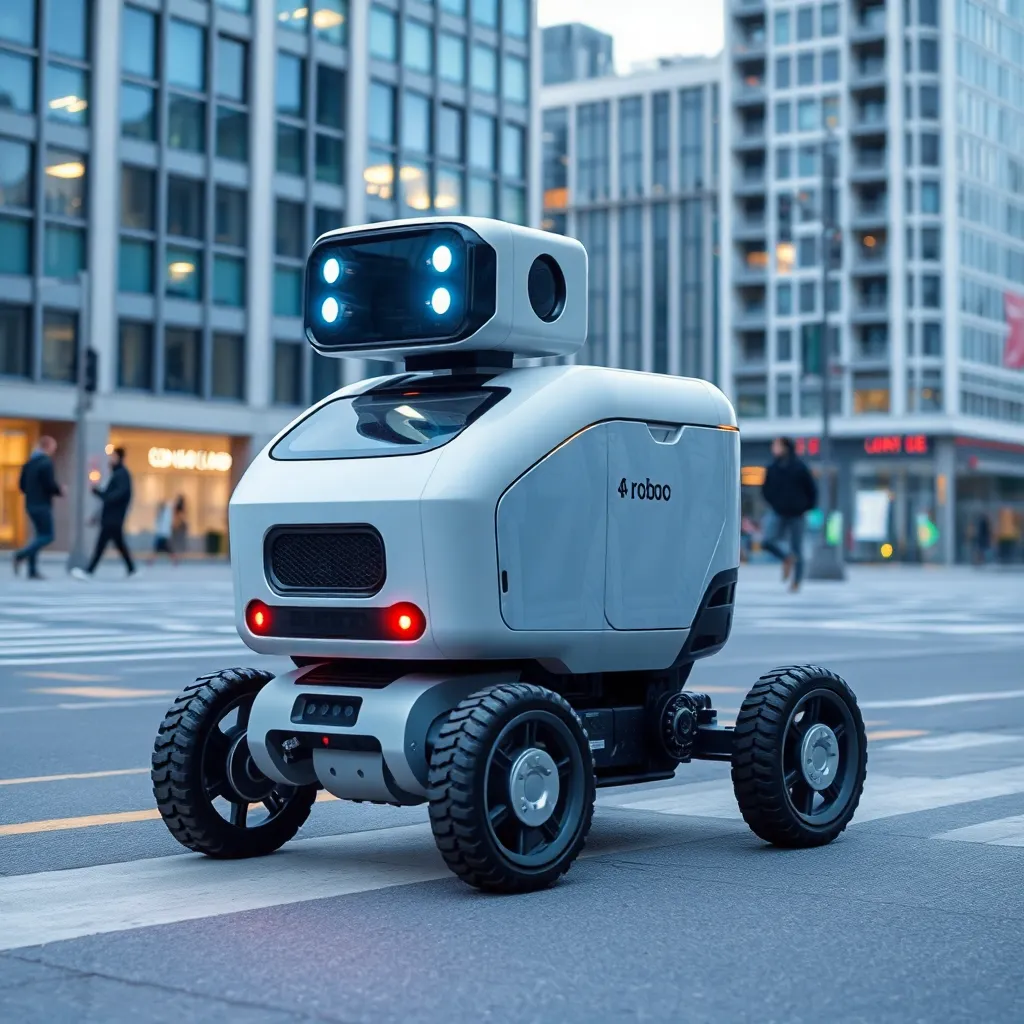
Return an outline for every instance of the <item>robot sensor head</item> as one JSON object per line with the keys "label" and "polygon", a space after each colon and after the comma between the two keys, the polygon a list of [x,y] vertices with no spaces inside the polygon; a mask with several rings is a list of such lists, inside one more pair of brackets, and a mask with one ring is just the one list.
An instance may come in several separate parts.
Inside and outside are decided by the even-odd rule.
{"label": "robot sensor head", "polygon": [[530,357],[568,355],[582,347],[587,334],[587,253],[575,239],[493,220],[457,217],[416,219],[332,231],[316,240],[306,264],[304,320],[306,336],[316,350],[326,355],[393,359],[451,352],[506,352]]}

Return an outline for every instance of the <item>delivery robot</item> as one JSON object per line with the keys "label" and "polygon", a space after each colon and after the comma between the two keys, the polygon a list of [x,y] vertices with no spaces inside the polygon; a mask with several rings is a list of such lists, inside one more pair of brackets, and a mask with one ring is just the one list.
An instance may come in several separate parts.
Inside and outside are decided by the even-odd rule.
{"label": "delivery robot", "polygon": [[229,519],[238,634],[254,652],[291,659],[289,672],[232,669],[198,679],[172,704],[157,735],[151,773],[157,805],[173,835],[189,849],[223,859],[269,854],[296,835],[321,790],[343,800],[427,806],[435,842],[451,870],[471,886],[501,893],[538,889],[561,877],[580,853],[591,825],[596,788],[672,779],[679,765],[694,759],[728,761],[741,814],[758,837],[784,847],[828,844],[845,829],[857,808],[866,772],[866,733],[854,695],[841,677],[818,667],[783,667],[760,677],[743,702],[733,727],[719,725],[710,697],[686,687],[696,661],[720,651],[730,635],[739,568],[739,437],[734,410],[719,389],[701,380],[568,363],[587,338],[587,251],[574,239],[485,219],[448,216],[334,230],[316,240],[306,265],[304,323],[308,340],[320,354],[404,363],[404,371],[346,386],[299,416],[254,459],[231,497]]}

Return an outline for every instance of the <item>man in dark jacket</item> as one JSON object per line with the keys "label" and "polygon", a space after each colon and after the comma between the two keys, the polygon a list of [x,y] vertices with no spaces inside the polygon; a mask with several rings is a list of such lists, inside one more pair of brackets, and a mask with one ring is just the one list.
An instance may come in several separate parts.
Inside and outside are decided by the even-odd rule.
{"label": "man in dark jacket", "polygon": [[[773,462],[767,469],[761,493],[775,514],[775,521],[762,547],[783,562],[783,581],[788,580],[792,574],[791,592],[798,590],[803,574],[802,544],[805,514],[817,505],[817,485],[806,464],[796,456],[792,441],[787,438],[777,438],[772,445]],[[786,538],[790,553],[784,553],[778,543]]]}
{"label": "man in dark jacket", "polygon": [[91,562],[86,570],[75,568],[71,574],[80,579],[90,579],[103,555],[108,543],[112,542],[120,553],[125,562],[128,576],[132,576],[136,570],[123,536],[123,524],[132,498],[132,487],[130,474],[124,464],[124,449],[116,448],[110,456],[110,475],[104,488],[93,488],[93,493],[101,499],[100,530]]}
{"label": "man in dark jacket", "polygon": [[40,550],[52,542],[54,538],[52,503],[53,497],[66,494],[66,489],[56,482],[52,458],[57,448],[57,442],[51,436],[42,436],[28,461],[22,466],[19,483],[20,489],[25,497],[26,512],[33,525],[35,535],[32,541],[14,554],[14,571],[18,572],[23,561],[27,562],[29,579],[42,579],[41,574],[37,570],[37,557]]}

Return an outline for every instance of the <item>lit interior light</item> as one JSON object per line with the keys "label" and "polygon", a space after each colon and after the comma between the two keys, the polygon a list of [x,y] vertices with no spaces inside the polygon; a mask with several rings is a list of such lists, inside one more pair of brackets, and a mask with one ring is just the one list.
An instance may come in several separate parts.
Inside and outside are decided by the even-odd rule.
{"label": "lit interior light", "polygon": [[319,30],[324,31],[341,25],[344,21],[344,16],[340,12],[331,10],[322,9],[315,12],[313,18],[314,27]]}
{"label": "lit interior light", "polygon": [[186,261],[177,261],[168,264],[168,272],[172,280],[179,281],[184,279],[194,272],[195,268],[194,264]]}
{"label": "lit interior light", "polygon": [[322,308],[322,315],[325,322],[330,323],[335,322],[339,314],[339,305],[337,301],[334,297],[329,296],[323,301]]}
{"label": "lit interior light", "polygon": [[114,450],[114,444],[107,444],[105,447],[105,454],[109,456],[113,454]]}
{"label": "lit interior light", "polygon": [[441,273],[445,272],[451,267],[452,261],[452,254],[450,248],[444,245],[436,247],[431,258],[431,262],[435,270]]}
{"label": "lit interior light", "polygon": [[326,283],[333,284],[338,279],[340,272],[340,265],[337,259],[331,257],[325,263],[323,269],[323,276]]}
{"label": "lit interior light", "polygon": [[432,309],[436,314],[441,315],[445,314],[451,306],[451,296],[449,292],[446,288],[437,288],[433,293],[430,300],[430,305]]}
{"label": "lit interior light", "polygon": [[89,106],[86,100],[75,95],[62,96],[49,101],[49,108],[55,110],[65,110],[69,113],[75,114],[83,111]]}
{"label": "lit interior light", "polygon": [[83,163],[75,161],[50,165],[46,167],[46,175],[63,179],[73,179],[82,177],[86,171]]}

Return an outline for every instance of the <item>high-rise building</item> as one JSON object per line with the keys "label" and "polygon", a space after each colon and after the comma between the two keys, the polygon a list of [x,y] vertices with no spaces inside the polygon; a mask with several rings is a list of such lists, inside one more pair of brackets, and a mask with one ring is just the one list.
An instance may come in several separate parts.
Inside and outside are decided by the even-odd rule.
{"label": "high-rise building", "polygon": [[[366,366],[318,357],[302,337],[303,259],[315,235],[338,226],[414,215],[461,212],[536,223],[531,122],[540,72],[533,58],[533,0],[52,0],[1,0],[0,5],[0,548],[16,545],[26,534],[17,469],[40,433],[60,441],[58,474],[73,485],[76,352],[82,341],[98,353],[98,388],[86,426],[91,473],[99,479],[107,447],[124,446],[136,486],[128,533],[150,532],[158,502],[183,493],[194,540],[223,529],[232,481],[257,449],[307,405],[365,371]],[[57,545],[68,543],[70,502],[59,501]]]}
{"label": "high-rise building", "polygon": [[[845,542],[852,558],[964,559],[981,516],[1017,550],[1024,505],[1024,5],[1018,0],[858,0],[803,3],[727,0],[723,196],[723,369],[743,427],[747,511],[759,512],[756,484],[773,434],[790,435],[813,464],[819,461],[822,426],[823,334],[829,347],[830,432]],[[827,188],[823,158],[827,154],[835,185]]]}
{"label": "high-rise building", "polygon": [[578,23],[569,23],[545,27],[541,30],[543,55],[543,84],[550,85],[591,78],[598,78],[614,73],[614,42],[613,37],[590,26]]}
{"label": "high-rise building", "polygon": [[577,359],[591,363],[716,378],[718,181],[720,60],[713,58],[671,63],[646,72],[546,86],[541,94],[543,223],[548,229],[580,238],[589,251],[589,337]]}

